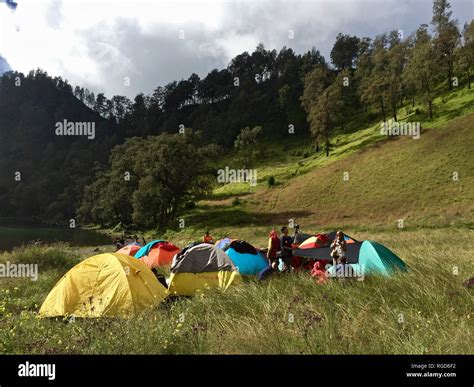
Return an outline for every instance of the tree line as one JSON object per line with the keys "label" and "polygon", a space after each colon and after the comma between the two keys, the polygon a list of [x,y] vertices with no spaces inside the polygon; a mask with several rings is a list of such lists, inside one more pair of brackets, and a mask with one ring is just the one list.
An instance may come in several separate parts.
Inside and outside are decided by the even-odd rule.
{"label": "tree line", "polygon": [[433,1],[432,35],[427,24],[423,24],[411,35],[404,37],[402,31],[392,31],[378,36],[373,39],[339,34],[331,52],[331,58],[334,68],[321,64],[306,76],[304,82],[304,90],[301,100],[309,121],[311,134],[318,141],[324,141],[328,156],[330,148],[330,138],[338,131],[344,131],[355,115],[360,121],[367,118],[367,123],[374,119],[391,120],[398,121],[398,110],[408,103],[415,107],[415,101],[425,104],[428,118],[432,120],[434,113],[433,101],[435,97],[446,90],[451,90],[464,84],[471,89],[471,72],[474,65],[474,22],[466,23],[460,32],[457,21],[452,19],[451,4],[446,0]]}

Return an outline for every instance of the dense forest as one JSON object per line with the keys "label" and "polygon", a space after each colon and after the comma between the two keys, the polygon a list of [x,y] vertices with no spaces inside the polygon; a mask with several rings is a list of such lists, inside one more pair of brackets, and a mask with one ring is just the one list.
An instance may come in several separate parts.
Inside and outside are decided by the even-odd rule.
{"label": "dense forest", "polygon": [[[351,126],[357,116],[358,129],[378,120],[398,120],[397,112],[401,106],[422,102],[429,117],[437,114],[432,100],[441,92],[457,87],[471,87],[471,75],[474,65],[474,21],[461,27],[451,16],[448,0],[434,0],[431,25],[423,25],[407,37],[400,31],[394,31],[372,38],[338,34],[328,61],[314,48],[303,54],[297,54],[290,48],[268,50],[261,44],[251,53],[245,52],[233,58],[225,69],[214,69],[201,79],[197,74],[158,87],[149,95],[139,94],[132,100],[124,96],[107,97],[51,76],[39,69],[25,75],[10,70],[0,78],[0,217],[4,219],[29,220],[53,223],[66,223],[71,219],[104,225],[133,224],[143,227],[166,227],[184,207],[210,190],[215,180],[215,159],[238,143],[237,138],[259,127],[266,141],[284,139],[293,127],[292,135],[313,138],[315,152],[323,151],[330,157],[331,139],[337,133],[357,129]],[[54,126],[65,119],[70,122],[94,122],[96,131],[94,140],[83,136],[57,136]]]}

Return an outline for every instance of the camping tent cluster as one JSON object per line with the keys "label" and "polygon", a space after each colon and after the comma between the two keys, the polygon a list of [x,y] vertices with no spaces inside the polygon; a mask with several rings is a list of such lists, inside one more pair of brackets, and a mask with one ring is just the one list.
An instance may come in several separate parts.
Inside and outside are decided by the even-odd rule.
{"label": "camping tent cluster", "polygon": [[[243,276],[256,275],[269,266],[264,254],[246,241],[236,239],[224,238],[213,245],[206,243],[193,243],[182,250],[172,243],[162,240],[155,240],[143,246],[134,243],[124,247],[115,253],[99,254],[82,261],[63,276],[47,296],[39,312],[40,317],[75,316],[80,317],[119,316],[125,317],[158,305],[169,296],[190,296],[208,289],[215,288],[226,290],[232,284],[240,282]],[[347,264],[352,266],[355,270],[363,270],[368,274],[378,274],[389,276],[396,270],[405,270],[406,266],[402,260],[386,247],[374,241],[358,241],[346,235],[347,248]],[[334,239],[335,233],[311,235],[293,250],[296,261],[324,262],[332,260],[328,242]],[[170,275],[167,288],[158,280],[153,271],[162,266],[170,266]]]}
{"label": "camping tent cluster", "polygon": [[[389,276],[394,272],[398,270],[406,270],[406,264],[388,248],[374,241],[369,240],[359,241],[344,234],[344,239],[347,245],[346,258],[347,262],[355,271],[359,271],[363,270],[365,274],[379,274],[385,276]],[[321,261],[332,261],[331,253],[331,249],[327,242],[335,240],[336,232],[323,235],[319,234],[306,240],[293,251],[294,255],[298,257],[308,258]]]}

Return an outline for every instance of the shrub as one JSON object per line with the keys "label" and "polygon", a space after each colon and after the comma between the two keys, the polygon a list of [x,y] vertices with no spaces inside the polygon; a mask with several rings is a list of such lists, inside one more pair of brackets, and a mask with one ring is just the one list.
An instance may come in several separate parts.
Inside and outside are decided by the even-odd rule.
{"label": "shrub", "polygon": [[271,174],[268,178],[267,182],[269,187],[271,187],[275,185],[275,177],[272,175]]}
{"label": "shrub", "polygon": [[237,206],[242,204],[242,201],[237,197],[233,199],[232,204],[233,206]]}
{"label": "shrub", "polygon": [[187,201],[185,204],[185,209],[187,210],[191,210],[196,208],[196,203],[193,201]]}

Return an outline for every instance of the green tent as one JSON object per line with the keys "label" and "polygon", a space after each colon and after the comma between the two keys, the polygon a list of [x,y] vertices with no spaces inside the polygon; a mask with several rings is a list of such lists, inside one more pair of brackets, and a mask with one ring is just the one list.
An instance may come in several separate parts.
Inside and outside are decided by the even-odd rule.
{"label": "green tent", "polygon": [[407,265],[396,255],[386,247],[379,243],[369,240],[367,240],[362,243],[359,254],[359,265],[363,265],[366,274],[376,273],[377,274],[381,274],[387,276],[398,270],[407,271]]}
{"label": "green tent", "polygon": [[[406,271],[408,267],[399,257],[386,247],[379,243],[369,240],[364,240],[366,241],[348,244],[348,250],[346,254],[348,266],[346,264],[346,269],[351,268],[353,273],[358,273],[358,275],[377,274],[385,276],[389,276],[398,270]],[[328,270],[329,275],[335,276],[334,267],[331,266]],[[321,251],[324,249],[317,249]]]}

